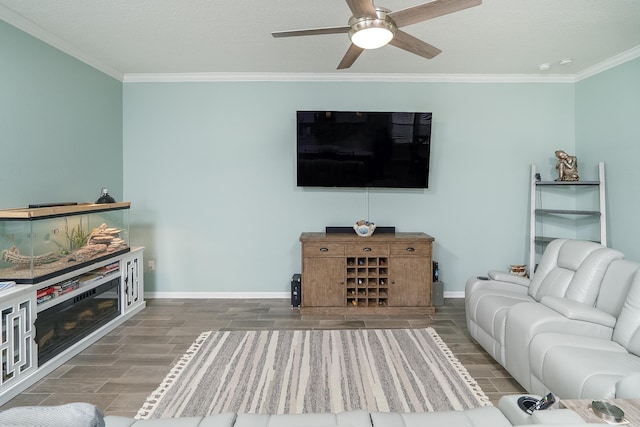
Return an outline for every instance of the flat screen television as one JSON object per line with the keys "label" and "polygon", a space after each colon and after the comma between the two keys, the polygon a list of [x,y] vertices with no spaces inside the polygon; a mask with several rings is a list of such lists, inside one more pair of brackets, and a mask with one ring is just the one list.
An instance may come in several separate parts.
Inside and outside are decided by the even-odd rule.
{"label": "flat screen television", "polygon": [[432,112],[403,112],[297,111],[297,186],[302,187],[428,188]]}

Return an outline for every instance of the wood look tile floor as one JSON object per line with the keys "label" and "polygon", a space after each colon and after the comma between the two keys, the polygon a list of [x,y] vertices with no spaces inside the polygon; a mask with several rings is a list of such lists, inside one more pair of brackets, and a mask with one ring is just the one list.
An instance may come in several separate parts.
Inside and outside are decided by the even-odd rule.
{"label": "wood look tile floor", "polygon": [[165,376],[201,332],[211,330],[397,328],[433,327],[494,403],[503,395],[524,392],[520,385],[476,343],[469,336],[466,326],[463,299],[445,299],[445,305],[437,308],[435,315],[366,316],[318,315],[301,315],[297,309],[292,309],[286,299],[150,299],[145,309],[0,408],[30,405],[55,405],[78,401],[90,402],[98,406],[108,415],[134,416],[145,400],[163,380]]}

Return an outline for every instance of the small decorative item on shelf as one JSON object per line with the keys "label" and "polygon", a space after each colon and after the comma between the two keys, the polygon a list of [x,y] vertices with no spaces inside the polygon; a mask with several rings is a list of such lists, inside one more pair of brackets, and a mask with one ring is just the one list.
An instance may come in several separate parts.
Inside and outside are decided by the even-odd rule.
{"label": "small decorative item on shelf", "polygon": [[579,181],[578,166],[578,162],[576,157],[568,154],[562,150],[555,151],[555,156],[557,160],[556,165],[556,169],[558,169],[558,177],[555,181]]}
{"label": "small decorative item on shelf", "polygon": [[355,223],[354,227],[353,227],[357,235],[363,237],[367,237],[372,235],[376,227],[374,223],[363,220],[360,220]]}
{"label": "small decorative item on shelf", "polygon": [[512,274],[519,275],[517,276],[527,277],[526,269],[526,265],[509,265],[509,272]]}
{"label": "small decorative item on shelf", "polygon": [[103,187],[101,192],[101,196],[99,198],[96,202],[96,204],[100,204],[115,203],[115,199],[111,196],[109,195],[108,190],[108,189]]}

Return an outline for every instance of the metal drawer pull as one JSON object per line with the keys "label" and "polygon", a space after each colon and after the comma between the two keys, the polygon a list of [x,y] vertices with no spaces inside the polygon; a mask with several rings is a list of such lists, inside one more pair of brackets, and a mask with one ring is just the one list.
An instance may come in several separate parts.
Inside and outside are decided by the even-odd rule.
{"label": "metal drawer pull", "polygon": [[406,250],[408,252],[414,252],[415,250],[415,248],[411,247],[407,247]]}
{"label": "metal drawer pull", "polygon": [[320,250],[320,252],[327,252],[330,250],[326,247],[322,247],[318,250]]}
{"label": "metal drawer pull", "polygon": [[363,251],[367,252],[371,252],[373,250],[369,247],[365,247],[364,249],[363,247]]}

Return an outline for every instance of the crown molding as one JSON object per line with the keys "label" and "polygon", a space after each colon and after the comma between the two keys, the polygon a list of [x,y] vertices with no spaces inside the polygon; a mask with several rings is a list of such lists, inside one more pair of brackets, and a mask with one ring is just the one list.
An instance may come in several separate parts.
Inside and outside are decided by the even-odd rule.
{"label": "crown molding", "polygon": [[575,81],[578,82],[580,81],[598,74],[617,66],[636,59],[640,57],[640,45],[619,54],[604,61],[587,68],[575,75]]}
{"label": "crown molding", "polygon": [[235,82],[382,82],[427,83],[573,83],[575,79],[574,75],[562,75],[488,74],[393,74],[371,73],[347,73],[343,74],[331,73],[156,73],[125,73],[123,81],[127,83],[163,83]]}
{"label": "crown molding", "polygon": [[0,19],[43,42],[94,68],[99,71],[120,81],[123,80],[124,74],[80,50],[66,41],[56,36],[23,16],[0,4]]}

